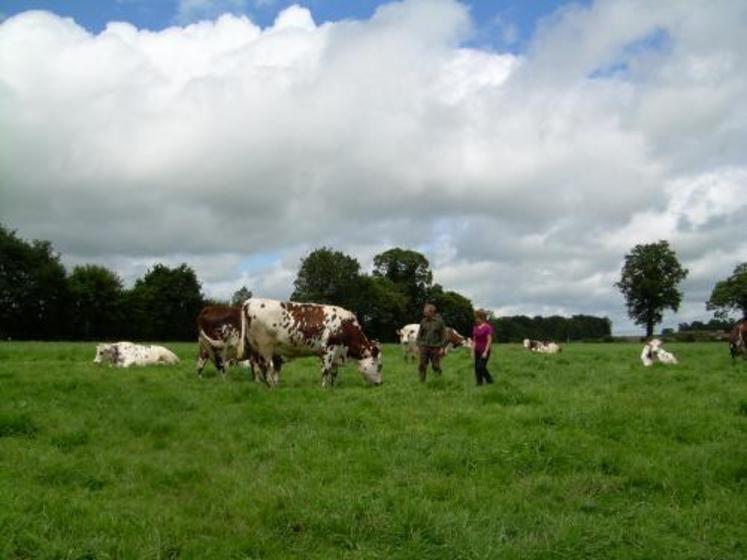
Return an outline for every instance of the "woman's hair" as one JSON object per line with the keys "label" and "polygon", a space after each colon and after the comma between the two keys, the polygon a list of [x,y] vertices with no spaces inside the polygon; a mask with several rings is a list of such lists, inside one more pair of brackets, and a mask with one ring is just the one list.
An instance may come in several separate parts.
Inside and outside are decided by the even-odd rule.
{"label": "woman's hair", "polygon": [[480,319],[484,321],[487,321],[487,312],[482,309],[478,309],[474,311],[474,317],[478,319]]}

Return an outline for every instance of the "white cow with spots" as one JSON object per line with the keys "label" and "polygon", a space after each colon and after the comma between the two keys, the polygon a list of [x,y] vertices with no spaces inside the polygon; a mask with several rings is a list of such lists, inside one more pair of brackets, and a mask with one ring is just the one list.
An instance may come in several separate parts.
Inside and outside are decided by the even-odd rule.
{"label": "white cow with spots", "polygon": [[140,345],[125,341],[113,343],[103,344],[97,345],[94,363],[108,363],[117,367],[141,366],[159,364],[175,364],[179,363],[179,358],[171,351],[163,346],[155,345]]}
{"label": "white cow with spots", "polygon": [[662,363],[671,365],[678,364],[678,361],[675,355],[663,349],[661,340],[655,338],[644,345],[641,355],[641,360],[644,366],[648,367],[654,364],[654,361],[657,360]]}
{"label": "white cow with spots", "polygon": [[561,352],[562,348],[557,343],[550,341],[541,341],[528,339],[524,339],[523,344],[524,348],[532,352],[541,353],[553,354]]}
{"label": "white cow with spots", "polygon": [[350,358],[358,361],[359,372],[367,382],[376,385],[382,384],[381,352],[378,344],[367,339],[353,313],[338,306],[307,303],[288,302],[250,297],[242,306],[242,341],[246,341],[252,347],[252,354],[256,356],[261,375],[267,384],[272,387],[278,384],[278,374],[275,364],[278,358],[289,359],[306,356],[318,356],[322,363],[322,386],[332,386],[336,379],[338,366]]}

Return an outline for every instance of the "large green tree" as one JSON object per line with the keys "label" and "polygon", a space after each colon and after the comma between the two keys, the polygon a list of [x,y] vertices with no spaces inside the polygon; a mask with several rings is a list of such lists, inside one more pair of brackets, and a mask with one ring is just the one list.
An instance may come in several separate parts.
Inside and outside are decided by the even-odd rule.
{"label": "large green tree", "polygon": [[311,302],[338,305],[349,309],[356,300],[360,274],[360,264],[356,259],[341,252],[325,247],[313,251],[303,259],[294,283],[295,289],[291,296],[291,300],[303,302]]}
{"label": "large green tree", "polygon": [[201,287],[194,271],[185,264],[172,268],[162,264],[157,264],[141,278],[137,280],[131,291],[127,294],[129,330],[131,338],[139,340],[190,340],[196,337],[195,321],[205,301],[201,291]]}
{"label": "large green tree", "polygon": [[253,293],[246,286],[242,286],[242,287],[233,293],[231,300],[231,306],[241,306],[243,303],[245,301],[253,296]]}
{"label": "large green tree", "polygon": [[462,335],[467,337],[471,336],[472,327],[474,324],[474,309],[472,303],[469,299],[454,291],[445,291],[440,284],[436,284],[427,292],[427,298],[431,303],[435,304],[446,325],[455,329]]}
{"label": "large green tree", "polygon": [[727,318],[731,312],[737,312],[741,314],[743,319],[747,319],[747,262],[736,266],[731,276],[724,280],[717,282],[706,305],[707,310],[714,311],[716,317],[723,320]]}
{"label": "large green tree", "polygon": [[401,321],[406,312],[408,302],[406,297],[393,282],[385,278],[373,276],[360,276],[359,281],[359,287],[356,298],[351,307],[355,313],[368,337],[384,342],[397,341],[396,331],[402,326]]}
{"label": "large green tree", "polygon": [[428,299],[433,277],[429,262],[425,256],[416,251],[398,248],[393,248],[375,256],[373,276],[386,278],[395,284],[408,299],[406,322],[418,321],[421,316],[421,310],[423,305]]}
{"label": "large green tree", "polygon": [[122,281],[116,274],[102,266],[94,265],[75,266],[67,281],[70,293],[70,327],[72,337],[76,339],[111,339],[121,337],[123,326],[123,318],[124,293]]}
{"label": "large green tree", "polygon": [[679,283],[687,277],[688,270],[682,267],[675,253],[670,247],[668,241],[662,240],[655,243],[636,245],[625,258],[620,280],[615,284],[625,296],[629,316],[638,324],[646,327],[646,337],[652,336],[655,325],[662,321],[664,309],[678,310],[682,299],[682,294],[678,288]]}
{"label": "large green tree", "polygon": [[38,339],[43,340],[67,336],[67,307],[69,296],[65,267],[61,264],[59,256],[48,241],[35,240],[30,243],[19,238],[14,231],[9,230],[0,223],[0,337],[5,338]]}

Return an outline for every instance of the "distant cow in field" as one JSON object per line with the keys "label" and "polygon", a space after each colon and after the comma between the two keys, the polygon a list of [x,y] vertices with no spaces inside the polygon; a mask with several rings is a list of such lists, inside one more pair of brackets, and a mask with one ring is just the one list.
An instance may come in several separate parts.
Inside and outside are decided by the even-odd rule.
{"label": "distant cow in field", "polygon": [[118,367],[129,367],[133,365],[140,366],[159,364],[175,364],[179,363],[178,357],[172,352],[163,346],[153,345],[146,346],[123,341],[115,343],[97,345],[94,363],[109,363]]}
{"label": "distant cow in field", "polygon": [[[400,340],[400,344],[403,350],[403,356],[406,361],[411,357],[417,360],[418,352],[417,343],[416,343],[420,324],[409,324],[396,331]],[[469,348],[471,344],[471,340],[465,338],[454,329],[448,326],[446,329],[447,342],[444,351],[447,355],[452,349],[465,348]]]}
{"label": "distant cow in field", "polygon": [[747,359],[747,320],[742,320],[733,327],[729,337],[729,348],[732,359],[735,359],[739,354],[745,359]]}
{"label": "distant cow in field", "polygon": [[278,369],[274,358],[293,358],[307,356],[318,356],[322,363],[322,386],[334,385],[337,374],[337,368],[349,358],[357,360],[359,372],[367,382],[376,385],[382,384],[381,350],[378,344],[368,340],[353,313],[338,306],[308,303],[286,302],[268,299],[250,298],[242,305],[242,332],[246,333],[246,343],[250,344],[264,381],[271,387],[278,384]]}
{"label": "distant cow in field", "polygon": [[678,364],[678,361],[674,355],[662,348],[662,341],[658,339],[653,339],[645,344],[641,353],[641,360],[644,366],[649,367],[657,360],[664,364]]}
{"label": "distant cow in field", "polygon": [[560,346],[557,343],[549,341],[541,341],[528,339],[524,339],[523,344],[524,348],[532,352],[553,354],[561,352],[562,350]]}

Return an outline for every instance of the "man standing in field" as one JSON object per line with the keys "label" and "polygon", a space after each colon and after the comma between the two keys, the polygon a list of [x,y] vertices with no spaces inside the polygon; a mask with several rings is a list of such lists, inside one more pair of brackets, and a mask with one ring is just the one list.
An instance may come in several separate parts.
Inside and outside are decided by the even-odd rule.
{"label": "man standing in field", "polygon": [[419,370],[419,378],[421,382],[425,382],[428,362],[430,362],[434,373],[440,375],[442,372],[440,365],[440,360],[444,352],[444,348],[446,344],[446,330],[445,323],[437,312],[435,305],[428,303],[424,307],[422,319],[416,339],[416,343],[419,348],[420,355]]}

